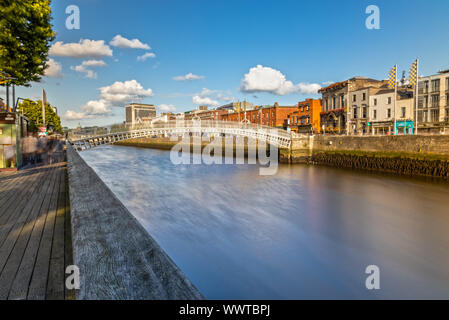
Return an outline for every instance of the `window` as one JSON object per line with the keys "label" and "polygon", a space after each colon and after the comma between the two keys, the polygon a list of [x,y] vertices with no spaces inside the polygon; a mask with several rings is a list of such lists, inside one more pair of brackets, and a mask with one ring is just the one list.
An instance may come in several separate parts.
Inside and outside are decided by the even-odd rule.
{"label": "window", "polygon": [[377,119],[377,110],[373,110],[373,118],[374,120]]}
{"label": "window", "polygon": [[309,124],[310,123],[310,119],[308,116],[306,119],[306,123]]}
{"label": "window", "polygon": [[427,94],[428,92],[429,85],[429,81],[421,81],[423,82],[419,82],[419,86],[418,93],[421,94]]}
{"label": "window", "polygon": [[440,79],[434,79],[436,80],[432,80],[431,84],[432,92],[439,92],[440,90]]}
{"label": "window", "polygon": [[301,106],[301,111],[304,112],[304,106]]}
{"label": "window", "polygon": [[447,77],[446,80],[446,91],[449,91],[449,77]]}
{"label": "window", "polygon": [[353,95],[353,102],[356,102],[356,95]]}
{"label": "window", "polygon": [[431,98],[431,107],[439,107],[440,96],[438,95],[432,95]]}
{"label": "window", "polygon": [[377,99],[374,99],[373,102],[374,102],[374,106],[377,106]]}
{"label": "window", "polygon": [[387,109],[387,118],[391,118],[391,109],[389,109],[391,108]]}
{"label": "window", "polygon": [[367,107],[368,106],[364,105],[362,111],[363,109],[363,118],[367,118]]}
{"label": "window", "polygon": [[353,107],[353,116],[354,114],[353,118],[356,119],[357,119],[358,115],[357,114],[357,110],[358,108],[357,107]]}
{"label": "window", "polygon": [[449,93],[447,94],[446,95],[446,106],[448,106],[449,108]]}
{"label": "window", "polygon": [[446,119],[449,119],[449,108],[446,108]]}
{"label": "window", "polygon": [[406,109],[407,108],[403,107],[401,109],[401,117],[404,118],[406,117]]}
{"label": "window", "polygon": [[366,99],[366,93],[363,93],[362,98],[363,101],[367,100]]}
{"label": "window", "polygon": [[310,111],[310,107],[311,106],[307,105],[306,110],[309,111]]}
{"label": "window", "polygon": [[333,107],[335,110],[336,106],[336,98],[334,95],[333,100]]}
{"label": "window", "polygon": [[341,95],[340,98],[340,107],[343,108],[344,108],[344,95]]}
{"label": "window", "polygon": [[431,115],[431,117],[430,121],[433,122],[439,122],[439,109],[435,109],[437,110],[431,110],[430,117]]}
{"label": "window", "polygon": [[388,98],[387,104],[391,104],[392,103],[392,99],[393,98],[389,97]]}

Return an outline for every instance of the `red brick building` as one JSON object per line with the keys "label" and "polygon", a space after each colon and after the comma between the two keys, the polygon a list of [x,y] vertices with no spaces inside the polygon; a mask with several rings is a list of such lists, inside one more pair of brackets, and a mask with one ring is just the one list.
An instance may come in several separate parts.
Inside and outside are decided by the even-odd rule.
{"label": "red brick building", "polygon": [[290,114],[289,114],[284,127],[289,128],[293,131],[300,133],[321,133],[321,123],[320,118],[322,103],[320,99],[305,99],[307,100],[298,103],[297,110]]}
{"label": "red brick building", "polygon": [[238,112],[220,115],[220,119],[224,121],[232,121],[241,122],[246,120],[251,123],[274,127],[283,128],[285,122],[288,117],[293,111],[297,110],[298,106],[297,105],[291,106],[280,106],[276,103],[272,106],[261,106],[257,107],[253,110],[239,113]]}

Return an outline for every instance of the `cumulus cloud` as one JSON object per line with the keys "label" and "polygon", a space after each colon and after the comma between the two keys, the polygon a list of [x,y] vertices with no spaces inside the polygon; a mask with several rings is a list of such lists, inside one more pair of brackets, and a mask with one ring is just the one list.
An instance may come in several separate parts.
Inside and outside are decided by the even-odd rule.
{"label": "cumulus cloud", "polygon": [[143,44],[140,40],[136,39],[132,39],[130,40],[121,36],[122,35],[116,35],[110,43],[111,46],[123,48],[132,49],[140,49],[149,50],[152,48],[147,44]]}
{"label": "cumulus cloud", "polygon": [[200,75],[196,75],[192,73],[187,73],[189,74],[174,77],[173,80],[178,81],[189,81],[200,80],[205,79],[205,77]]}
{"label": "cumulus cloud", "polygon": [[144,89],[140,83],[135,80],[129,80],[131,81],[120,82],[116,82],[110,86],[100,88],[101,98],[112,103],[116,105],[124,104],[133,101],[140,101],[146,97],[150,97],[154,95],[151,89]]}
{"label": "cumulus cloud", "polygon": [[111,108],[115,106],[122,106],[131,102],[141,101],[146,97],[150,97],[154,95],[151,89],[144,89],[142,85],[134,79],[129,81],[121,82],[116,82],[109,86],[100,88],[100,99],[96,100],[92,100],[80,107],[80,112],[69,110],[63,115],[63,119],[68,120],[74,120],[89,119],[108,115],[112,112]]}
{"label": "cumulus cloud", "polygon": [[158,106],[159,111],[164,113],[171,112],[176,112],[176,107],[174,105],[170,104],[162,104]]}
{"label": "cumulus cloud", "polygon": [[219,90],[212,90],[207,88],[203,88],[201,92],[194,95],[192,99],[192,102],[197,105],[204,105],[212,107],[216,107],[220,105],[220,101],[223,101],[228,102],[234,100],[231,97],[223,95],[223,93]]}
{"label": "cumulus cloud", "polygon": [[241,84],[240,91],[249,93],[262,92],[266,92],[278,95],[285,95],[294,93],[309,94],[316,94],[321,87],[319,84],[314,84],[300,83],[295,85],[294,83],[286,79],[285,75],[275,69],[269,67],[265,67],[261,65],[257,65],[256,67],[251,68],[247,74],[245,74]]}
{"label": "cumulus cloud", "polygon": [[82,39],[77,43],[66,43],[59,41],[52,45],[48,53],[52,56],[57,56],[75,58],[93,58],[113,56],[113,52],[109,46],[102,40],[97,40]]}
{"label": "cumulus cloud", "polygon": [[207,106],[216,107],[220,105],[220,104],[218,101],[214,100],[209,97],[202,97],[198,95],[195,95],[192,99],[193,103],[197,105],[203,105]]}
{"label": "cumulus cloud", "polygon": [[96,79],[98,74],[89,68],[105,67],[108,65],[102,60],[85,60],[87,61],[83,61],[80,65],[76,66],[72,66],[71,69],[77,72],[81,73],[85,73],[85,78]]}
{"label": "cumulus cloud", "polygon": [[143,62],[150,58],[154,58],[157,56],[153,53],[147,52],[149,53],[146,53],[142,55],[137,57],[137,61],[139,61]]}
{"label": "cumulus cloud", "polygon": [[54,59],[50,58],[48,62],[47,63],[47,67],[44,74],[45,76],[55,78],[62,78],[63,76],[62,72],[62,68],[61,64],[55,61]]}

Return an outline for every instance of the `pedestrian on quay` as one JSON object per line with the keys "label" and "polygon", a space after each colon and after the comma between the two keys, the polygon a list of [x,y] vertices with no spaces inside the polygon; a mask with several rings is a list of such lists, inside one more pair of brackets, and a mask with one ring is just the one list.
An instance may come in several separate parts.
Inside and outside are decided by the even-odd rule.
{"label": "pedestrian on quay", "polygon": [[48,138],[45,136],[41,136],[38,140],[38,149],[37,147],[38,160],[40,163],[47,164],[48,157],[47,153],[48,151]]}
{"label": "pedestrian on quay", "polygon": [[36,154],[38,145],[38,141],[36,137],[33,134],[29,133],[28,136],[22,139],[22,152],[24,156],[26,164],[36,164]]}

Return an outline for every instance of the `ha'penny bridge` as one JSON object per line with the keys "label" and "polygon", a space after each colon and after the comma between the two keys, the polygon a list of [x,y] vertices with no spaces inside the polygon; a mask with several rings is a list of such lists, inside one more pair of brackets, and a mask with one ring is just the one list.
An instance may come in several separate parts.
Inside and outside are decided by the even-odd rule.
{"label": "ha'penny bridge", "polygon": [[74,135],[70,137],[70,143],[79,151],[90,149],[98,146],[136,138],[171,136],[198,135],[206,135],[210,136],[219,135],[232,136],[250,138],[260,141],[264,141],[280,148],[290,148],[292,141],[292,134],[283,129],[248,123],[217,121],[206,121],[182,120],[180,121],[173,121],[151,125],[125,126],[112,129],[108,134],[98,135]]}

